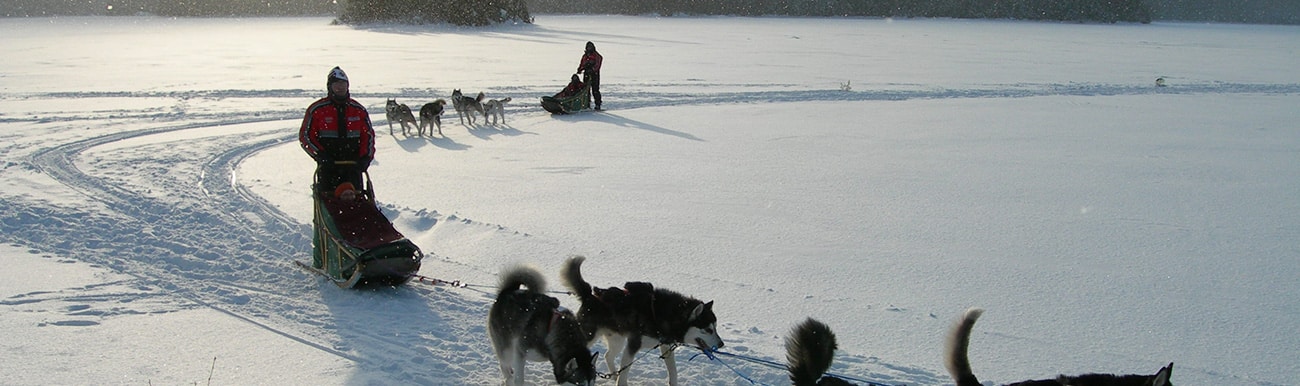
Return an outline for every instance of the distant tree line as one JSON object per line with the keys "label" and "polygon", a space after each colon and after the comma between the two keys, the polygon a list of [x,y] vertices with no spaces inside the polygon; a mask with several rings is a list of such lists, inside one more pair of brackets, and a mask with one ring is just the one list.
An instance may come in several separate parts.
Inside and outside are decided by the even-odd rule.
{"label": "distant tree line", "polygon": [[168,16],[191,17],[272,16],[306,16],[335,15],[342,9],[336,0],[331,0],[0,0],[0,16],[10,17],[72,15],[135,15],[146,14]]}
{"label": "distant tree line", "polygon": [[1300,24],[1300,0],[0,0],[0,17],[75,15],[130,15],[145,14],[188,17],[270,16],[313,16],[332,15],[347,23],[393,22],[406,23],[448,23],[462,25],[481,25],[513,21],[532,21],[531,12],[545,14],[608,14],[673,16],[684,15],[785,16],[825,17],[830,16],[979,18],[1102,22],[1145,22],[1153,20],[1225,22],[1235,23]]}
{"label": "distant tree line", "polygon": [[417,24],[432,23],[449,23],[457,25],[482,26],[512,21],[531,23],[533,19],[524,0],[349,0],[338,18],[341,23],[354,24],[384,22],[413,23]]}
{"label": "distant tree line", "polygon": [[1238,23],[1274,24],[1300,24],[1300,1],[1294,0],[1149,0],[1157,20],[1200,21]]}
{"label": "distant tree line", "polygon": [[1114,22],[1150,22],[1153,16],[1146,0],[663,0],[655,1],[633,0],[529,0],[529,7],[541,13],[618,14],[634,15],[653,14],[663,16],[685,15],[786,16],[820,16],[933,17]]}

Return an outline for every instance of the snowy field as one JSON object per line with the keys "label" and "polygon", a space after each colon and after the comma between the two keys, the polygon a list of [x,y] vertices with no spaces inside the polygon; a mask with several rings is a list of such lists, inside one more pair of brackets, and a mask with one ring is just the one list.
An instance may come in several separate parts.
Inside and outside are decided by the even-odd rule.
{"label": "snowy field", "polygon": [[[171,19],[150,17],[1,19],[0,146],[0,331],[0,384],[107,384],[494,385],[501,379],[484,327],[498,270],[512,262],[533,263],[559,290],[558,265],[571,254],[589,256],[583,272],[598,287],[639,280],[714,301],[727,353],[783,363],[782,339],[791,326],[810,315],[829,324],[840,338],[834,374],[893,385],[951,385],[942,363],[943,336],[952,321],[972,305],[987,309],[972,337],[972,367],[987,384],[1086,372],[1149,373],[1172,361],[1178,385],[1295,385],[1300,361],[1300,27],[1197,24],[1104,25],[942,20],[539,16],[535,24],[474,29],[439,26],[334,27],[327,18]],[[419,284],[381,291],[344,291],[291,265],[309,259],[311,162],[295,141],[304,108],[324,93],[326,72],[336,64],[349,72],[354,96],[369,108],[380,137],[372,175],[381,205],[396,225],[428,254],[420,274],[470,284],[465,288]],[[386,97],[416,107],[457,90],[512,98],[504,125],[463,125],[449,112],[440,138],[391,134],[382,110]],[[604,54],[605,112],[552,118],[535,103],[567,82],[588,39]],[[687,385],[788,385],[782,369],[724,357],[721,363],[680,348],[678,366]],[[632,367],[634,385],[663,385],[664,367],[651,356]],[[533,363],[529,382],[549,385],[547,365]]]}

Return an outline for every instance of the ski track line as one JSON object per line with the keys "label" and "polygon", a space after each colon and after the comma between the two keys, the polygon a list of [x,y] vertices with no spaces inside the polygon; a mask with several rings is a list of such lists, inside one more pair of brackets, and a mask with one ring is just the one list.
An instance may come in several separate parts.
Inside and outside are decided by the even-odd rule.
{"label": "ski track line", "polygon": [[[181,125],[109,134],[40,150],[28,157],[35,168],[86,197],[104,204],[109,209],[103,213],[66,208],[42,207],[0,199],[0,228],[5,229],[5,239],[57,252],[126,274],[161,291],[231,316],[300,343],[366,366],[392,366],[389,356],[410,358],[428,354],[417,346],[390,337],[399,336],[397,328],[351,329],[341,326],[329,306],[287,295],[283,283],[319,283],[287,263],[309,247],[308,227],[298,224],[244,188],[235,186],[230,176],[238,162],[257,151],[284,141],[283,137],[237,145],[205,162],[198,187],[179,182],[155,180],[160,189],[200,190],[201,202],[182,202],[189,207],[179,211],[171,204],[125,189],[81,171],[73,161],[78,155],[94,147],[128,139],[183,130],[268,121],[259,119]],[[436,378],[434,373],[406,373],[415,366],[399,366],[394,376],[410,381]],[[384,325],[385,320],[357,319],[357,325]],[[250,213],[263,219],[254,225],[241,215]],[[337,299],[345,306],[356,299]],[[383,355],[369,355],[365,352],[384,351]],[[305,331],[290,331],[295,328],[312,327]],[[413,303],[427,304],[426,298]]]}

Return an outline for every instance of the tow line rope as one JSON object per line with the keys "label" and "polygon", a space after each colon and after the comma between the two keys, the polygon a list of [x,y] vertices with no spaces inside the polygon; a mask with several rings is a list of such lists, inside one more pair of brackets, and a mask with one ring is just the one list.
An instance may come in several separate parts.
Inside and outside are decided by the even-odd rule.
{"label": "tow line rope", "polygon": [[[628,370],[631,366],[633,364],[647,356],[650,352],[663,346],[663,342],[645,350],[626,365],[621,368],[616,372],[607,374],[605,373],[597,372],[598,377],[605,379],[615,379],[620,374]],[[682,344],[672,344],[665,352],[672,352]],[[664,359],[666,354],[660,354],[658,358]],[[606,356],[610,355],[607,351]]]}
{"label": "tow line rope", "polygon": [[[745,361],[784,371],[788,369],[785,364],[763,359],[725,352],[720,350],[701,350],[701,353],[693,355],[690,359],[690,361],[702,354],[712,360],[721,364],[752,384],[762,384],[754,380],[725,362],[718,358],[718,355],[734,358]],[[855,382],[869,386],[897,386],[838,374],[828,372],[823,375]]]}
{"label": "tow line rope", "polygon": [[[491,290],[495,288],[495,285],[472,284],[457,280],[446,280],[417,274],[413,274],[409,277],[418,283],[435,286],[444,285],[456,288],[463,288],[472,290],[483,293],[492,293]],[[572,292],[560,291],[546,291],[547,293],[556,294],[563,294],[572,295]]]}

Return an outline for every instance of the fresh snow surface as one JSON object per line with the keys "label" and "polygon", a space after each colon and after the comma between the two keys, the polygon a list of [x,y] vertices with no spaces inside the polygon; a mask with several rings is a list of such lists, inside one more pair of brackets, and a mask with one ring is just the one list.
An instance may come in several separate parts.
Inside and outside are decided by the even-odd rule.
{"label": "fresh snow surface", "polygon": [[[951,385],[941,360],[946,329],[969,306],[987,309],[972,337],[972,366],[984,382],[999,383],[1087,372],[1150,373],[1172,361],[1178,385],[1295,385],[1300,364],[1300,27],[1170,23],[1105,25],[948,20],[540,16],[535,24],[471,28],[443,26],[336,26],[326,18],[191,19],[100,17],[0,19],[0,139],[0,252],[6,267],[0,271],[0,384],[109,384],[494,385],[502,380],[484,328],[499,270],[516,261],[540,267],[566,307],[578,307],[558,282],[559,264],[571,254],[589,257],[583,271],[597,287],[644,280],[715,303],[726,352],[761,361],[707,357],[679,348],[680,376],[687,385],[788,385],[783,364],[782,339],[794,324],[810,316],[830,324],[839,338],[834,374],[892,385]],[[295,141],[304,108],[323,93],[328,69],[343,67],[380,133],[372,176],[384,213],[427,253],[421,275],[469,284],[463,288],[415,283],[377,291],[342,290],[290,264],[308,260],[312,164]],[[454,111],[445,116],[442,138],[391,134],[382,107],[389,97],[417,108],[456,90],[513,98],[503,124],[461,124]],[[551,117],[536,102],[565,85],[588,39],[603,52],[606,112]],[[664,385],[665,369],[651,354],[631,368],[634,385]],[[550,384],[548,365],[531,363],[529,383]]]}

